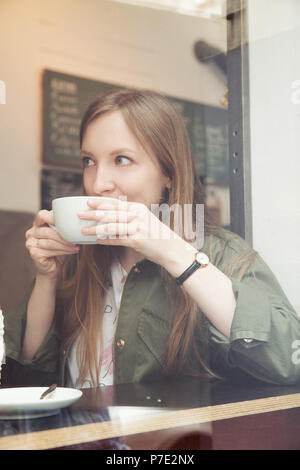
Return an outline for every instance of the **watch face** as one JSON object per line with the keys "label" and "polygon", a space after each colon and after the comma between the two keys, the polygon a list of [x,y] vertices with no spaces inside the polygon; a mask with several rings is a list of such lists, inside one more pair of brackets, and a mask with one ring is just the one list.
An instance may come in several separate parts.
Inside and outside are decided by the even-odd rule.
{"label": "watch face", "polygon": [[196,257],[197,262],[198,262],[202,265],[208,265],[209,261],[209,259],[207,255],[205,253],[199,252]]}

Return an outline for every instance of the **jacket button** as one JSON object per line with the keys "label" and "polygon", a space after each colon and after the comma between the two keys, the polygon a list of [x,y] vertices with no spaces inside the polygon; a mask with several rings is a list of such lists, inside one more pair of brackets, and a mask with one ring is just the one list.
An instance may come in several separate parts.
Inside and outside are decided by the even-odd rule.
{"label": "jacket button", "polygon": [[125,346],[125,340],[121,338],[120,337],[117,341],[117,346],[120,350],[124,348],[123,347]]}
{"label": "jacket button", "polygon": [[135,273],[141,273],[141,270],[137,267],[135,267],[134,270]]}

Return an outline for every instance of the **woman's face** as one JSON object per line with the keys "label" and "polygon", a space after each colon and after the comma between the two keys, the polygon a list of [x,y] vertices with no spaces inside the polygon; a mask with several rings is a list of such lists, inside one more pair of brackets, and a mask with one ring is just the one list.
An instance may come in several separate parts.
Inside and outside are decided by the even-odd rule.
{"label": "woman's face", "polygon": [[155,157],[146,152],[126,124],[120,111],[113,111],[105,114],[91,122],[86,129],[82,142],[81,156],[83,160],[83,182],[85,190],[88,196],[99,196],[117,198],[126,196],[128,202],[141,202],[150,208],[151,204],[158,203],[166,187],[170,188],[170,180],[162,172]]}

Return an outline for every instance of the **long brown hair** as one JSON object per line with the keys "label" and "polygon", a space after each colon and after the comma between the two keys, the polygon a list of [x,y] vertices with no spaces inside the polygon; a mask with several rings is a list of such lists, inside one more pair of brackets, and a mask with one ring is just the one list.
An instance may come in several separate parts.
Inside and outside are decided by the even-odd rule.
{"label": "long brown hair", "polygon": [[[206,208],[204,191],[196,172],[188,135],[182,118],[170,101],[158,93],[148,90],[126,89],[114,89],[99,96],[88,108],[82,120],[80,131],[80,148],[86,129],[90,123],[105,113],[117,110],[121,112],[127,125],[146,150],[156,157],[162,172],[170,178],[172,183],[170,190],[165,191],[163,199],[169,206],[191,204],[193,208],[198,204],[204,204],[205,235],[216,233],[219,229],[211,218]],[[113,261],[117,255],[119,247],[113,247],[102,245],[84,245],[81,250],[73,267],[69,261],[64,265],[63,281],[58,293],[58,298],[63,306],[63,310],[58,317],[58,329],[66,348],[79,335],[78,355],[79,369],[79,384],[83,381],[88,372],[95,386],[99,383],[102,352],[102,320],[104,296],[109,286],[110,269]],[[166,355],[166,373],[177,374],[183,371],[193,374],[196,370],[214,376],[205,360],[199,353],[199,349],[196,344],[196,332],[205,334],[199,323],[198,306],[187,294],[182,287],[178,287],[169,273],[160,266],[161,276],[170,298],[175,300],[176,309]],[[97,352],[100,333],[100,365]]]}

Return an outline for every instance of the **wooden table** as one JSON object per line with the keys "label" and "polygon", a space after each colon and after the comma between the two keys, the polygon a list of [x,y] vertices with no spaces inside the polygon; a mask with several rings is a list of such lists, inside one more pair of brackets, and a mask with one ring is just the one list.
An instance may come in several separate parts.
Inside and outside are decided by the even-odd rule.
{"label": "wooden table", "polygon": [[107,449],[162,449],[166,450],[183,449],[187,450],[206,449],[300,449],[300,384],[296,386],[274,386],[251,381],[247,383],[222,382],[191,378],[140,384],[126,384],[96,389],[84,389],[82,398],[71,407],[61,410],[57,415],[41,418],[0,421],[0,449]]}

